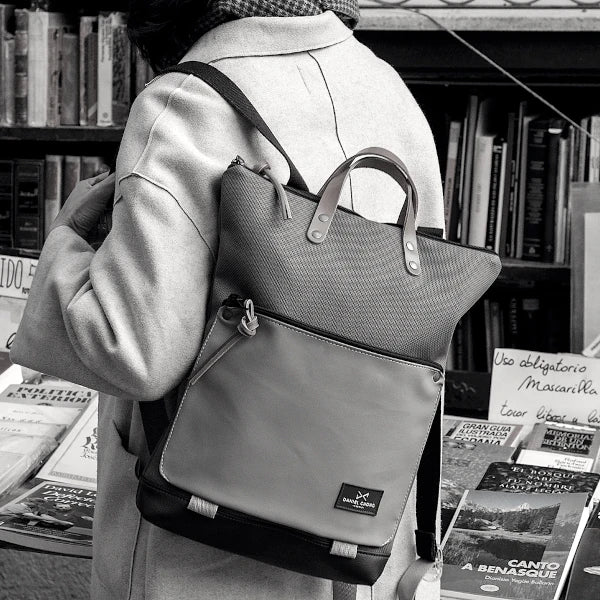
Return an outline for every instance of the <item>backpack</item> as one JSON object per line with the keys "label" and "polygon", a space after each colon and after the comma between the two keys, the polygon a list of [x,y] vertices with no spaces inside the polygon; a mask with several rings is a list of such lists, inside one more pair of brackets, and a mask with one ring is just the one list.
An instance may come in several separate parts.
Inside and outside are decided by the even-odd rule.
{"label": "backpack", "polygon": [[[367,148],[341,163],[316,194],[311,194],[297,169],[254,107],[237,86],[213,66],[187,61],[167,70],[199,76],[254,125],[283,154],[290,168],[290,182],[283,186],[266,167],[253,168],[237,156],[222,175],[219,220],[219,247],[212,283],[209,318],[198,357],[180,389],[177,413],[165,430],[166,414],[162,401],[139,403],[151,458],[140,468],[137,506],[146,520],[176,534],[283,568],[334,581],[334,598],[353,598],[356,584],[373,585],[385,568],[413,481],[417,478],[417,514],[416,547],[418,558],[400,578],[398,598],[412,598],[422,576],[439,577],[442,558],[436,539],[441,457],[441,398],[447,352],[457,322],[494,281],[500,270],[499,256],[488,250],[460,245],[415,228],[418,203],[416,187],[402,161],[386,148]],[[353,168],[376,168],[394,178],[407,195],[397,224],[376,223],[338,205],[340,193]],[[413,540],[396,540],[402,544],[413,545]]]}

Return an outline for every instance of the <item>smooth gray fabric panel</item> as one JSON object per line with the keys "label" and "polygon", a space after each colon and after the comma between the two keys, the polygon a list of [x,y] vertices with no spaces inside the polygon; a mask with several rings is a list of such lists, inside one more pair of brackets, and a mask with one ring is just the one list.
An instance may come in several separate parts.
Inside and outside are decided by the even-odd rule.
{"label": "smooth gray fabric panel", "polygon": [[374,222],[338,209],[325,242],[316,246],[307,240],[306,233],[317,203],[287,190],[293,219],[283,220],[272,183],[240,165],[227,169],[222,178],[220,243],[212,297],[213,309],[232,292],[253,299],[256,304],[288,317],[372,346],[445,365],[447,351],[457,322],[493,282],[501,268],[499,256],[488,252],[418,235],[422,275],[415,277],[405,271],[401,231],[398,227]]}
{"label": "smooth gray fabric panel", "polygon": [[[254,337],[240,340],[186,393],[162,456],[161,473],[169,482],[210,502],[323,537],[368,546],[382,546],[393,537],[411,487],[441,392],[439,372],[432,368],[363,351],[312,334],[259,314],[259,327]],[[334,508],[342,483],[360,487],[362,492],[384,490],[376,517]],[[235,330],[239,318],[228,321],[218,318],[206,341],[202,356],[210,357]]]}

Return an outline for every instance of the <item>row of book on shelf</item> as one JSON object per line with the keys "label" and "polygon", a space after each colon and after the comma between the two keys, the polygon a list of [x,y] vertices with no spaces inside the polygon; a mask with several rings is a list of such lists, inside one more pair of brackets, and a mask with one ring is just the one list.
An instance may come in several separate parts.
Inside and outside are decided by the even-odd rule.
{"label": "row of book on shelf", "polygon": [[94,176],[108,168],[103,157],[96,156],[60,155],[46,155],[44,159],[26,159],[0,160],[0,246],[35,251],[41,250],[49,228],[64,202],[79,181]]}
{"label": "row of book on shelf", "polygon": [[35,126],[39,127],[67,125],[96,126],[121,126],[125,123],[132,100],[153,77],[153,72],[138,52],[134,50],[127,36],[126,17],[124,12],[102,12],[97,15],[78,16],[49,11],[20,9],[10,4],[0,4],[0,125]]}
{"label": "row of book on shelf", "polygon": [[442,548],[444,563],[441,584],[441,599],[479,599],[484,598],[536,600],[596,600],[600,595],[600,429],[591,426],[546,422],[518,424],[448,416],[444,418],[442,481]]}
{"label": "row of book on shelf", "polygon": [[96,490],[97,441],[97,392],[60,380],[44,377],[39,381],[27,384],[22,381],[21,368],[10,364],[6,353],[1,353],[0,364],[4,370],[0,376],[0,476],[0,542],[44,551],[91,558],[92,548],[92,529]]}
{"label": "row of book on shelf", "polygon": [[600,182],[600,114],[582,118],[579,128],[535,110],[525,100],[509,110],[499,99],[471,95],[463,119],[451,121],[449,125],[444,186],[445,219],[449,239],[494,250],[503,257],[563,264],[569,262],[570,252],[570,200],[569,187],[572,182]]}

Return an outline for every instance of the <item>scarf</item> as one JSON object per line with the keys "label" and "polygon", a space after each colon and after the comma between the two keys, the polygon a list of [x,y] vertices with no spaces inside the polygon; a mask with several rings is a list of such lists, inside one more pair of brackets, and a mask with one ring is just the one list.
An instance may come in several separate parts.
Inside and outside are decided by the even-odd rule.
{"label": "scarf", "polygon": [[357,26],[359,18],[358,0],[276,0],[272,1],[262,0],[211,0],[203,17],[198,35],[202,35],[211,29],[225,22],[240,18],[261,16],[274,17],[307,16],[319,14],[328,10],[333,11],[351,30]]}

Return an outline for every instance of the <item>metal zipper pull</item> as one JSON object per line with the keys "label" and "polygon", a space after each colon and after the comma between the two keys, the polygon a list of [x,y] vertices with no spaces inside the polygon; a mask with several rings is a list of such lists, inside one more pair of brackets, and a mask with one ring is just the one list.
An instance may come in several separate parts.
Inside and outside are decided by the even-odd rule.
{"label": "metal zipper pull", "polygon": [[237,330],[243,335],[249,337],[254,336],[259,325],[257,317],[254,312],[254,306],[251,299],[246,299],[244,302],[245,313],[237,327]]}

